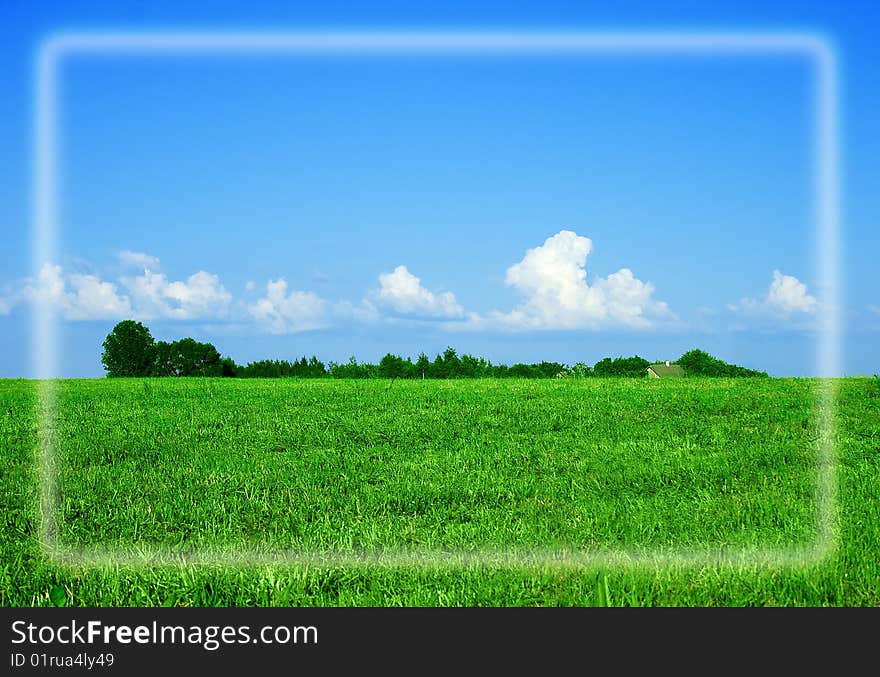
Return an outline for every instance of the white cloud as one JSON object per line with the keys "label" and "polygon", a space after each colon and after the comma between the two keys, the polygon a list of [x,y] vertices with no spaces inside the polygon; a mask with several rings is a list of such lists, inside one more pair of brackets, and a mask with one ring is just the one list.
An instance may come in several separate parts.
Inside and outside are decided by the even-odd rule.
{"label": "white cloud", "polygon": [[[217,276],[203,271],[191,275],[184,281],[171,281],[163,274],[144,269],[143,274],[135,276],[124,276],[114,282],[102,280],[97,274],[66,273],[60,265],[47,263],[40,270],[36,278],[27,278],[16,284],[18,290],[0,298],[0,315],[6,314],[20,301],[50,304],[67,320],[142,319],[218,319],[226,317],[232,298]],[[137,261],[158,264],[158,260],[145,254]]]}
{"label": "white cloud", "polygon": [[221,284],[218,276],[204,271],[200,271],[187,278],[186,282],[177,281],[169,283],[165,291],[165,296],[177,307],[172,307],[171,312],[187,318],[224,315],[232,296]]}
{"label": "white cloud", "polygon": [[379,279],[380,288],[371,296],[380,306],[389,307],[399,314],[426,317],[459,318],[464,316],[464,310],[451,292],[434,293],[422,285],[420,279],[408,271],[405,265],[395,267],[393,272],[380,274]]}
{"label": "white cloud", "polygon": [[[216,275],[205,271],[199,271],[182,280],[174,280],[153,269],[159,267],[159,259],[147,254],[126,251],[119,254],[119,259],[126,267],[141,269],[140,274],[122,275],[114,282],[102,280],[97,274],[66,273],[60,265],[46,263],[35,278],[26,278],[4,288],[0,294],[0,315],[7,315],[19,302],[48,303],[64,318],[70,320],[117,319],[131,318],[141,320],[195,320],[240,322],[243,317],[256,324],[259,329],[277,333],[300,331],[328,326],[333,318],[368,322],[377,320],[378,311],[368,301],[357,305],[346,302],[329,304],[310,291],[288,291],[284,278],[268,282],[264,297],[249,305],[243,299],[235,300]],[[255,291],[256,287],[252,281],[245,285],[247,291]]]}
{"label": "white cloud", "polygon": [[597,279],[594,286],[604,292],[608,316],[611,321],[629,326],[647,326],[651,324],[651,318],[671,316],[668,306],[665,302],[653,300],[654,287],[651,283],[642,281],[636,278],[629,268],[621,268],[618,272],[611,274],[607,277]]}
{"label": "white cloud", "polygon": [[794,276],[784,275],[778,270],[774,270],[767,294],[762,300],[748,297],[741,299],[739,303],[727,306],[732,311],[749,315],[787,318],[794,314],[813,314],[818,310],[818,303],[816,298],[807,293],[807,287]]}
{"label": "white cloud", "polygon": [[65,294],[65,283],[63,278],[61,266],[47,263],[41,267],[36,281],[31,280],[26,283],[23,295],[27,298],[35,301],[59,303],[63,301]]}
{"label": "white cloud", "polygon": [[375,323],[381,320],[382,316],[378,308],[368,299],[364,299],[357,305],[347,301],[338,301],[333,304],[332,309],[333,316],[339,319],[352,319],[359,322],[368,323]]}
{"label": "white cloud", "polygon": [[816,299],[807,293],[806,285],[802,283],[795,277],[781,274],[779,270],[773,270],[773,278],[768,293],[766,301],[769,305],[780,309],[785,312],[803,312],[810,313],[815,312],[817,305]]}
{"label": "white cloud", "polygon": [[291,333],[321,328],[328,325],[328,303],[313,293],[295,290],[288,293],[287,281],[283,278],[268,282],[266,288],[266,296],[248,306],[249,314],[270,333]]}
{"label": "white cloud", "polygon": [[10,314],[13,308],[18,304],[21,299],[21,289],[16,289],[11,285],[5,285],[0,293],[0,316],[4,316]]}
{"label": "white cloud", "polygon": [[135,316],[141,319],[175,319],[180,320],[203,319],[216,319],[225,317],[228,313],[232,297],[219,280],[219,276],[203,271],[199,271],[191,275],[184,281],[169,281],[166,275],[146,268],[142,275],[120,278],[121,282],[130,295]]}
{"label": "white cloud", "polygon": [[[617,326],[640,328],[653,326],[656,319],[673,316],[664,302],[654,300],[654,286],[638,279],[628,267],[588,282],[586,260],[592,249],[592,240],[565,229],[525,253],[523,259],[506,270],[506,284],[522,296],[520,304],[508,312],[495,311],[484,315],[466,312],[452,292],[430,290],[403,265],[378,276],[379,285],[357,304],[345,300],[329,301],[310,291],[289,289],[286,278],[270,279],[261,295],[252,280],[243,285],[248,297],[233,299],[217,275],[201,270],[182,280],[173,280],[159,270],[160,260],[148,254],[126,250],[119,253],[119,261],[130,271],[114,281],[104,281],[96,274],[65,273],[59,265],[45,265],[36,280],[23,280],[9,293],[0,294],[0,314],[7,314],[19,300],[47,300],[54,303],[66,319],[153,319],[225,321],[239,322],[244,318],[262,332],[289,333],[312,330],[346,322],[373,323],[401,318],[442,320],[447,329],[572,329]],[[773,298],[779,303],[797,304],[797,288],[781,277]]]}
{"label": "white cloud", "polygon": [[124,250],[118,253],[119,260],[124,266],[132,268],[147,270],[147,269],[154,270],[158,269],[161,261],[157,258],[148,254],[128,250]]}
{"label": "white cloud", "polygon": [[116,319],[132,314],[128,297],[119,294],[115,283],[102,281],[97,276],[75,273],[64,276],[61,266],[46,263],[41,267],[36,280],[26,280],[23,286],[22,297],[32,302],[52,304],[65,319],[80,320]]}
{"label": "white cloud", "polygon": [[131,314],[129,299],[118,294],[116,285],[110,282],[101,281],[97,276],[89,275],[71,274],[68,278],[72,291],[66,295],[67,299],[67,305],[65,315],[66,319],[112,319],[125,317]]}
{"label": "white cloud", "polygon": [[604,278],[597,278],[592,285],[587,282],[586,260],[592,249],[592,241],[569,230],[564,230],[546,239],[542,245],[528,250],[522,260],[507,269],[505,282],[523,297],[521,304],[508,313],[495,312],[484,318],[472,316],[471,323],[476,325],[495,324],[514,329],[569,329],[617,326],[644,328],[651,326],[656,318],[672,316],[665,302],[653,300],[654,286],[636,278],[630,269],[624,267]]}
{"label": "white cloud", "polygon": [[199,271],[191,275],[184,281],[172,281],[163,273],[156,272],[160,267],[160,261],[157,257],[141,252],[125,250],[118,254],[119,261],[127,267],[141,270],[142,274],[134,276],[122,276],[120,282],[130,295],[133,308],[133,315],[139,319],[176,319],[180,320],[203,319],[222,319],[228,315],[232,297],[222,284],[218,276],[204,271]]}

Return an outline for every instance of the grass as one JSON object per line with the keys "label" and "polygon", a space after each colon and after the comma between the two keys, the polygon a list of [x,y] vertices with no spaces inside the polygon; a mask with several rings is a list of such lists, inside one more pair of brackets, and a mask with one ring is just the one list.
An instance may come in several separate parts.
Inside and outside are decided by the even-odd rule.
{"label": "grass", "polygon": [[[792,548],[809,544],[816,537],[818,469],[813,411],[817,382],[802,379],[674,380],[335,381],[170,379],[61,381],[58,386],[56,538],[67,549],[193,553],[221,549],[258,552],[436,552],[547,548],[568,552],[644,549]],[[30,605],[607,605],[876,605],[880,599],[877,458],[880,388],[876,379],[840,380],[838,417],[839,545],[827,559],[808,566],[645,565],[632,567],[469,564],[413,566],[282,564],[170,564],[155,566],[51,563],[40,550],[36,390],[34,381],[0,381],[2,452],[7,471],[0,482],[5,516],[0,601],[4,606]]]}

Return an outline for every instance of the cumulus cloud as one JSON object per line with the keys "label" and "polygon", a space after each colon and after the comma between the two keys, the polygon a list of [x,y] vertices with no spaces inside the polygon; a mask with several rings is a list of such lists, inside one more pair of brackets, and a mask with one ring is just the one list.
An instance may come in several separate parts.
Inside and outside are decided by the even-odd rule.
{"label": "cumulus cloud", "polygon": [[780,309],[785,312],[803,312],[810,313],[815,312],[817,305],[816,299],[807,293],[806,285],[793,276],[784,275],[778,270],[773,270],[773,277],[766,300],[767,304]]}
{"label": "cumulus cloud", "polygon": [[329,325],[328,316],[329,312],[328,303],[312,292],[294,290],[288,293],[288,285],[284,277],[267,282],[266,295],[247,307],[250,314],[263,328],[272,333],[291,333],[322,328]]}
{"label": "cumulus cloud", "polygon": [[63,300],[65,295],[65,285],[61,266],[47,263],[40,268],[36,280],[28,280],[25,284],[22,297],[38,302],[53,302],[57,303]]}
{"label": "cumulus cloud", "polygon": [[528,250],[522,260],[507,269],[505,282],[523,297],[521,304],[508,313],[496,312],[485,317],[471,316],[471,324],[497,324],[516,329],[564,329],[597,328],[604,326],[621,326],[633,328],[648,328],[659,318],[672,316],[666,303],[653,298],[654,288],[652,284],[639,280],[629,268],[622,268],[604,278],[596,278],[591,285],[587,279],[586,261],[593,248],[592,240],[569,230],[564,230],[546,239],[542,245]]}
{"label": "cumulus cloud", "polygon": [[373,299],[381,306],[387,307],[402,315],[443,318],[459,318],[464,316],[464,309],[457,301],[453,293],[449,292],[435,293],[424,287],[418,277],[409,272],[405,265],[395,267],[393,272],[380,274],[379,279],[380,288],[373,294]]}
{"label": "cumulus cloud", "polygon": [[121,278],[121,282],[128,292],[138,317],[144,319],[164,318],[181,320],[200,319],[216,319],[225,317],[228,313],[232,297],[222,284],[218,276],[204,271],[199,271],[191,275],[184,281],[170,281],[165,274],[145,269],[141,275]]}
{"label": "cumulus cloud", "polygon": [[37,303],[49,303],[67,320],[92,320],[115,319],[129,315],[131,311],[129,300],[125,295],[120,295],[115,283],[102,281],[98,276],[74,273],[64,276],[61,266],[47,263],[42,266],[35,280],[26,280],[22,292],[22,298]]}
{"label": "cumulus cloud", "polygon": [[[20,303],[49,304],[66,320],[117,320],[129,318],[140,320],[188,320],[250,322],[259,330],[280,333],[294,332],[325,327],[338,320],[373,322],[379,319],[379,312],[373,304],[366,301],[356,304],[343,301],[330,304],[309,291],[289,291],[285,278],[269,281],[261,298],[252,303],[234,298],[215,274],[200,270],[178,281],[159,271],[160,259],[149,254],[126,250],[117,255],[126,271],[113,281],[104,280],[97,274],[68,273],[58,264],[46,263],[36,276],[22,279],[0,290],[0,315],[7,315]],[[257,286],[250,280],[244,286],[248,293],[256,292]]]}
{"label": "cumulus cloud", "polygon": [[732,311],[752,315],[774,316],[785,318],[795,314],[814,314],[818,308],[818,303],[815,297],[808,294],[806,285],[793,276],[783,274],[778,270],[774,270],[767,294],[761,299],[748,297],[741,299],[739,303],[728,306]]}
{"label": "cumulus cloud", "polygon": [[[231,294],[225,289],[216,275],[201,270],[181,281],[169,280],[166,275],[144,267],[140,275],[121,276],[117,281],[105,281],[98,274],[66,273],[59,264],[45,263],[34,278],[26,278],[15,284],[15,290],[0,297],[0,315],[9,313],[13,307],[21,302],[50,305],[64,318],[70,320],[103,320],[133,318],[142,320],[159,319],[221,319],[227,316],[232,300]],[[122,251],[120,258],[127,267],[158,266],[159,260],[149,255]]]}
{"label": "cumulus cloud", "polygon": [[119,281],[130,296],[134,316],[140,319],[173,319],[177,320],[222,319],[228,316],[232,300],[232,296],[221,283],[217,275],[201,270],[188,276],[185,280],[171,280],[163,273],[157,272],[161,264],[158,258],[149,254],[125,250],[118,253],[118,258],[125,267],[140,270],[142,274],[122,276]]}
{"label": "cumulus cloud", "polygon": [[364,299],[360,303],[356,304],[348,301],[339,301],[334,303],[332,307],[332,313],[336,319],[351,319],[363,323],[374,324],[382,320],[383,316],[379,308],[368,299]]}
{"label": "cumulus cloud", "polygon": [[9,315],[14,307],[22,300],[23,295],[21,285],[16,285],[6,284],[0,291],[0,316]]}
{"label": "cumulus cloud", "polygon": [[142,252],[135,252],[128,250],[124,250],[118,253],[118,258],[122,265],[126,267],[140,269],[150,269],[155,270],[159,268],[161,262],[158,258]]}
{"label": "cumulus cloud", "polygon": [[65,315],[67,319],[112,319],[126,316],[132,314],[129,300],[126,296],[118,294],[116,285],[111,282],[101,281],[97,276],[89,275],[71,274],[68,279],[71,290],[66,296],[66,302]]}
{"label": "cumulus cloud", "polygon": [[[284,277],[269,280],[261,291],[252,280],[244,284],[245,297],[234,299],[217,275],[200,270],[179,281],[160,271],[160,260],[151,254],[126,250],[117,254],[124,271],[112,281],[102,279],[98,274],[66,273],[60,265],[46,264],[35,279],[24,280],[0,294],[0,315],[7,314],[20,301],[51,302],[67,320],[104,319],[246,321],[258,330],[281,334],[319,329],[342,323],[367,324],[405,319],[440,321],[443,328],[538,330],[594,328],[610,326],[641,328],[653,326],[656,320],[672,316],[666,304],[654,298],[654,286],[637,278],[628,267],[606,276],[588,279],[586,261],[593,248],[592,240],[565,229],[530,250],[506,271],[505,283],[521,296],[521,302],[509,312],[496,311],[483,315],[467,311],[451,291],[431,290],[403,264],[378,276],[378,287],[367,293],[361,301],[327,300],[312,291],[291,289]],[[797,296],[798,287],[782,276],[770,294],[774,303],[801,306],[813,297]]]}

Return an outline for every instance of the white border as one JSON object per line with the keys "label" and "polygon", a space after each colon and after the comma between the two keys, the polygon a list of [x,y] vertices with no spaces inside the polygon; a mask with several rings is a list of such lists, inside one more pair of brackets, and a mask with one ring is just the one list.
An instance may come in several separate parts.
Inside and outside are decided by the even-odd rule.
{"label": "white border", "polygon": [[839,146],[837,57],[827,38],[814,33],[662,32],[176,32],[82,32],[53,35],[39,45],[36,53],[34,151],[34,273],[54,259],[57,222],[57,160],[58,96],[61,62],[74,55],[155,54],[201,55],[240,54],[467,54],[475,56],[504,54],[608,54],[801,56],[812,65],[815,79],[815,218],[819,291],[827,312],[822,316],[817,351],[820,386],[817,401],[818,521],[816,542],[798,549],[613,549],[592,551],[500,549],[451,552],[423,551],[340,552],[208,550],[184,553],[153,549],[114,550],[99,548],[75,551],[60,544],[56,536],[56,462],[54,450],[56,349],[54,310],[48,301],[37,302],[33,315],[34,371],[39,383],[40,544],[45,555],[55,563],[72,565],[137,566],[180,563],[224,565],[323,564],[338,566],[420,566],[465,565],[538,566],[799,566],[813,564],[830,555],[837,546],[835,443],[834,409],[840,350],[839,291]]}

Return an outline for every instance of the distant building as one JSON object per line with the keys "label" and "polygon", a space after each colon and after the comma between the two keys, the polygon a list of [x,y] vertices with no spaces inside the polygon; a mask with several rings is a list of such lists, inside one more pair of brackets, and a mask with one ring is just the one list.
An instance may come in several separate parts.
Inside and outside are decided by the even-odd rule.
{"label": "distant building", "polygon": [[664,363],[660,363],[649,365],[647,368],[648,376],[656,378],[668,378],[683,377],[685,374],[684,369],[679,365],[671,364],[668,360]]}

